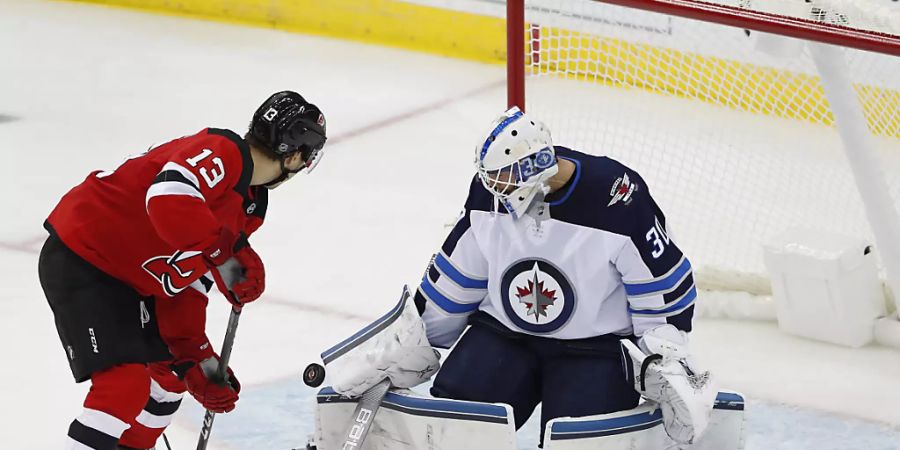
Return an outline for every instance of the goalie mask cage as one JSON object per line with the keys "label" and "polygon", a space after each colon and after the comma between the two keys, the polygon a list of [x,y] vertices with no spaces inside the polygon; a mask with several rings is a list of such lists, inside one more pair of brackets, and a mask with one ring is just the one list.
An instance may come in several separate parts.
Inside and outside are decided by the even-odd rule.
{"label": "goalie mask cage", "polygon": [[763,242],[794,226],[865,238],[874,244],[881,262],[881,275],[896,294],[900,292],[900,225],[896,213],[900,196],[900,34],[900,10],[889,0],[723,0],[721,4],[687,0],[510,0],[507,4],[509,104],[524,107],[549,125],[556,144],[618,159],[641,173],[667,216],[668,228],[693,263],[699,288],[766,295],[772,292],[763,262]]}

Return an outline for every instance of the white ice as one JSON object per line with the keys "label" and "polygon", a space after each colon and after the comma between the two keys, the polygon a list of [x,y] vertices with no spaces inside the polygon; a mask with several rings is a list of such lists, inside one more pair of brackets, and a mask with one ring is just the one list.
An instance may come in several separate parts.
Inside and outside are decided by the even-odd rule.
{"label": "white ice", "polygon": [[[312,176],[302,176],[273,192],[267,222],[252,242],[267,263],[269,287],[263,299],[245,309],[231,362],[246,388],[235,412],[217,419],[211,449],[283,449],[304,444],[311,427],[311,389],[300,384],[299,372],[323,350],[389,309],[404,283],[415,283],[461,206],[471,174],[472,149],[485,124],[505,106],[504,68],[375,46],[82,4],[16,0],[0,0],[0,132],[4,170],[0,186],[7,196],[0,237],[0,400],[0,448],[60,449],[69,422],[79,411],[87,386],[73,383],[36,275],[37,252],[45,235],[40,225],[59,197],[94,168],[114,168],[125,156],[211,125],[242,131],[260,100],[277,90],[294,88],[322,107],[328,118],[330,139],[324,161]],[[748,395],[749,449],[900,449],[900,390],[896,386],[900,353],[879,347],[851,350],[791,337],[778,332],[774,323],[697,320],[694,341],[699,355],[718,375],[723,385]],[[168,433],[176,449],[193,448],[202,411],[188,400]],[[213,299],[208,328],[214,344],[221,341],[228,310],[224,300]],[[534,448],[534,423],[522,435],[523,448]]]}

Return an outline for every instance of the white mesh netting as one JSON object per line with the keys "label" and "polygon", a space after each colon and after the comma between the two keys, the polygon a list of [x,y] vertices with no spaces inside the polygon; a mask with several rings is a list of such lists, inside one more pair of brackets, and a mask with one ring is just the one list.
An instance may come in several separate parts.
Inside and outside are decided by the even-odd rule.
{"label": "white mesh netting", "polygon": [[[641,173],[667,216],[672,233],[693,262],[700,287],[766,293],[770,290],[762,258],[762,244],[770,237],[791,227],[812,228],[873,239],[807,44],[802,41],[584,0],[527,0],[526,5],[526,109],[548,123],[557,144],[618,159]],[[900,202],[900,58],[842,48],[870,128],[876,140],[895,209]],[[882,32],[900,29],[900,20],[888,1],[809,3],[754,0],[731,5],[811,18]]]}

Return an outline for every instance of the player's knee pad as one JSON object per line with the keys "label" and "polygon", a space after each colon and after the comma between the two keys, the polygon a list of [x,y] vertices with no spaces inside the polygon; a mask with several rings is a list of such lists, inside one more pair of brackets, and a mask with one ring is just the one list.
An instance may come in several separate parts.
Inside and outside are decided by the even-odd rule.
{"label": "player's knee pad", "polygon": [[91,374],[92,385],[84,403],[85,408],[102,411],[111,415],[129,424],[141,411],[150,395],[150,375],[144,364],[123,364]]}

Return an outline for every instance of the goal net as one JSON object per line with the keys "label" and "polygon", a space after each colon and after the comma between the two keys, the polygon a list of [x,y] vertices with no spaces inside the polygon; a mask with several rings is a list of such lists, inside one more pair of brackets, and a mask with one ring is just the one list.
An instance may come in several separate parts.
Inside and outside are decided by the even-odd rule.
{"label": "goal net", "polygon": [[[556,144],[617,159],[641,173],[666,214],[670,231],[693,263],[700,288],[768,294],[771,288],[763,264],[763,243],[778,233],[797,227],[863,237],[876,244],[872,220],[887,228],[900,204],[900,59],[891,54],[900,54],[900,9],[888,0],[723,0],[717,5],[686,0],[612,0],[627,7],[588,0],[525,0],[523,28],[512,37],[522,36],[525,108],[549,125]],[[823,70],[814,59],[816,48],[839,68],[864,117],[863,130],[869,137],[874,164],[853,145],[845,152],[842,134],[823,86]],[[881,191],[881,202],[860,194],[860,182],[880,177],[871,188]],[[877,242],[883,259],[900,242]],[[857,158],[871,164],[861,172],[850,170]],[[679,14],[650,12],[650,8]]]}

